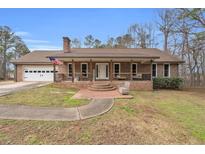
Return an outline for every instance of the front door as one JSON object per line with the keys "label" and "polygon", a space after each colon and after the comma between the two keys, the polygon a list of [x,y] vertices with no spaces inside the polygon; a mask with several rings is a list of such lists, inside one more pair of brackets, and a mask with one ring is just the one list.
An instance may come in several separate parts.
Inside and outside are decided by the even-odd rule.
{"label": "front door", "polygon": [[100,79],[101,80],[110,78],[109,77],[109,69],[108,65],[109,67],[108,63],[97,63],[96,66],[96,79]]}

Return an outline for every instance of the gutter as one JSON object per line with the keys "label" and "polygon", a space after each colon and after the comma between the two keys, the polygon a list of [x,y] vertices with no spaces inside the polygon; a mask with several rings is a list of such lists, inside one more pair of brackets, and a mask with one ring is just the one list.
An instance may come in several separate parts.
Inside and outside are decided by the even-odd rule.
{"label": "gutter", "polygon": [[130,57],[131,56],[123,56],[121,57],[117,56],[119,57],[107,56],[97,56],[99,57],[95,56],[85,56],[81,57],[77,56],[47,56],[46,58],[50,57],[59,58],[148,58],[159,59],[160,57],[153,56],[151,57],[142,57],[136,56],[138,57],[134,56]]}

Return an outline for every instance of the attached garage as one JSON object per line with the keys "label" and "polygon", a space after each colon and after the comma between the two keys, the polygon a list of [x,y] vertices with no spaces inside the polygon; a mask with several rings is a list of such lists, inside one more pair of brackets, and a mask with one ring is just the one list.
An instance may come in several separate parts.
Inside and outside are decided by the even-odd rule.
{"label": "attached garage", "polygon": [[37,66],[29,66],[25,65],[23,68],[23,73],[22,71],[23,75],[22,74],[23,78],[23,81],[53,81],[54,79],[53,66],[45,66],[41,65]]}
{"label": "attached garage", "polygon": [[[15,65],[16,70],[15,79],[17,82],[22,81],[54,81],[54,78],[53,65],[49,59],[48,57],[54,55],[58,53],[63,53],[59,51],[34,51],[30,53],[25,55],[18,59],[10,61]],[[58,68],[59,67],[56,67],[56,71],[59,71]]]}

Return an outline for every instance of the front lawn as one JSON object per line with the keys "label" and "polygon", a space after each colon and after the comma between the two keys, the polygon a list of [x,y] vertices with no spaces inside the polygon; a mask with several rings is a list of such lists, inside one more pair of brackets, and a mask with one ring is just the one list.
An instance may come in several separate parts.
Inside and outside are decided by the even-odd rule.
{"label": "front lawn", "polygon": [[179,91],[162,90],[154,92],[144,91],[139,92],[135,91],[132,92],[134,99],[127,100],[125,99],[117,99],[112,109],[107,113],[103,115],[85,120],[70,122],[40,121],[12,120],[0,120],[0,144],[205,144],[204,134],[205,130],[205,97],[203,92],[199,91]]}
{"label": "front lawn", "polygon": [[47,86],[33,89],[21,91],[16,93],[0,97],[0,104],[19,104],[24,105],[39,106],[46,107],[50,106],[57,107],[73,107],[88,104],[89,102],[88,100],[82,99],[74,99],[70,98],[79,90],[72,88],[64,87],[53,84]]}
{"label": "front lawn", "polygon": [[134,100],[128,100],[129,104],[136,103],[142,104],[144,105],[151,106],[159,111],[163,114],[184,127],[189,132],[194,136],[200,140],[204,142],[205,142],[205,98],[204,93],[205,95],[205,89],[191,89],[193,90],[185,91],[170,91],[164,90],[152,92],[132,92],[132,95],[134,95]]}

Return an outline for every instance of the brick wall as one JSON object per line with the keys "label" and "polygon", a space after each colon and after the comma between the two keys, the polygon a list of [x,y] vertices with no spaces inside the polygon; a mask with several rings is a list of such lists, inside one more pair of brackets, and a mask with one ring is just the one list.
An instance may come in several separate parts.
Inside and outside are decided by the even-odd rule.
{"label": "brick wall", "polygon": [[[145,90],[145,91],[149,90],[153,90],[153,86],[152,81],[130,81],[130,90]],[[112,81],[112,84],[116,85],[118,88],[118,86],[123,84],[125,81]]]}
{"label": "brick wall", "polygon": [[151,73],[151,64],[138,64],[138,73]]}
{"label": "brick wall", "polygon": [[[138,64],[138,72],[141,73],[149,73],[151,69],[151,65],[149,64]],[[17,73],[16,71],[17,75],[16,80],[19,81],[23,81],[23,69],[24,65],[20,65],[20,64],[16,66]],[[175,77],[178,76],[178,64],[170,64],[170,73],[171,77]],[[126,73],[130,72],[130,63],[128,62],[121,62],[121,73]],[[65,63],[62,65],[57,66],[56,70],[60,73],[67,74],[68,69],[67,68],[67,63]],[[163,64],[158,64],[157,67],[157,73],[158,77],[163,77]],[[81,63],[80,62],[76,62],[78,63],[75,63],[75,72],[80,72]],[[90,68],[90,64],[91,63],[87,62],[88,64],[88,69],[89,73],[91,73],[95,67],[96,62],[93,62],[92,65],[92,71]],[[37,66],[35,65],[29,65],[32,66]],[[89,77],[92,78],[92,76]],[[108,63],[110,64],[109,61]],[[48,65],[43,65],[46,66]],[[109,68],[110,70],[110,67]],[[114,73],[114,70],[113,71]]]}
{"label": "brick wall", "polygon": [[56,69],[58,72],[58,73],[62,74],[61,73],[63,74],[67,74],[68,69],[67,68],[67,63],[63,63],[63,65],[58,65],[57,64]]}
{"label": "brick wall", "polygon": [[[141,90],[148,91],[153,90],[153,88],[152,81],[130,81],[130,90],[139,90],[143,91]],[[55,83],[58,84],[62,84],[67,87],[71,87],[80,88],[78,89],[82,88],[86,88],[90,85],[94,83],[90,81],[80,81],[72,83],[71,81],[65,81],[67,82]],[[120,84],[121,85],[125,82],[121,81],[112,81],[111,84],[115,85],[117,88]]]}
{"label": "brick wall", "polygon": [[178,64],[171,64],[170,67],[170,73],[171,77],[175,77],[179,76],[178,69]]}
{"label": "brick wall", "polygon": [[18,82],[23,81],[23,65],[16,65],[16,81]]}
{"label": "brick wall", "polygon": [[[177,77],[179,75],[178,72],[178,64],[170,64],[170,77]],[[164,70],[163,64],[157,64],[157,76],[160,77],[164,77],[163,72],[163,68]]]}
{"label": "brick wall", "polygon": [[157,77],[163,77],[163,64],[157,64]]}

